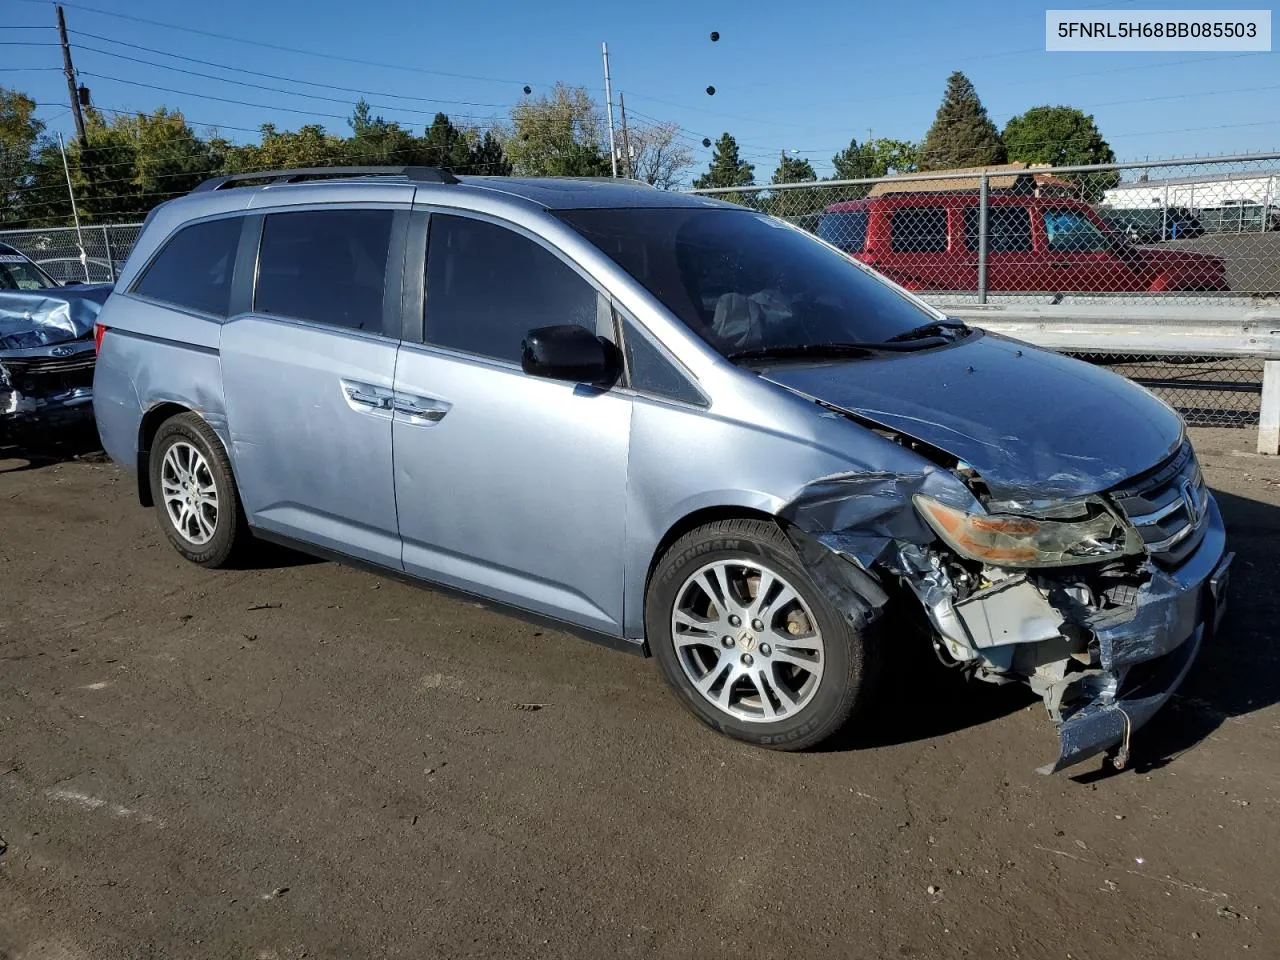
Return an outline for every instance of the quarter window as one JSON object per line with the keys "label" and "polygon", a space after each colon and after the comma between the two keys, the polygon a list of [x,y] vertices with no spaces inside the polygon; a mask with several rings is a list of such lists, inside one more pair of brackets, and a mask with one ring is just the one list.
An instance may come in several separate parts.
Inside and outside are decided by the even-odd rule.
{"label": "quarter window", "polygon": [[948,245],[947,208],[938,206],[903,207],[890,215],[891,231],[891,251],[901,253],[931,253],[946,252]]}
{"label": "quarter window", "polygon": [[704,404],[705,400],[655,343],[630,322],[626,320],[624,333],[627,366],[630,386],[637,391],[695,404]]}
{"label": "quarter window", "polygon": [[544,248],[510,229],[477,219],[432,214],[426,270],[425,341],[433,345],[519,364],[523,340],[532,328],[571,322],[596,331],[598,294],[595,289],[565,263]]}
{"label": "quarter window", "polygon": [[261,314],[294,318],[340,328],[382,332],[382,308],[388,253],[394,212],[390,210],[333,209],[268,215],[264,222],[253,310]]}
{"label": "quarter window", "polygon": [[133,287],[133,292],[144,297],[203,313],[225,318],[228,314],[233,272],[243,218],[232,217],[193,224],[182,229],[171,238]]}
{"label": "quarter window", "polygon": [[[988,251],[992,253],[1011,252],[1030,252],[1033,248],[1030,214],[1027,208],[1021,205],[994,204],[989,207],[988,218]],[[980,208],[971,205],[965,212],[966,246],[969,251],[979,250]]]}

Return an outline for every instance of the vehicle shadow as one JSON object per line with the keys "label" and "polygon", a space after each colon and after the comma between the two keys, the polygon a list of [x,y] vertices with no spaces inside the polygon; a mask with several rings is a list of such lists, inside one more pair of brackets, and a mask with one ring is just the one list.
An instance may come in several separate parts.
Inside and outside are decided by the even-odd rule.
{"label": "vehicle shadow", "polygon": [[[1274,589],[1276,563],[1271,558],[1280,530],[1280,506],[1214,490],[1228,530],[1228,547],[1236,553],[1223,628],[1205,644],[1185,681],[1166,706],[1133,737],[1129,770],[1142,774],[1163,767],[1203,741],[1223,723],[1280,702],[1280,658],[1276,658],[1273,625],[1280,619],[1280,592]],[[987,723],[1039,702],[1022,683],[995,687],[979,682],[967,682],[935,660],[926,643],[906,634],[910,625],[890,625],[886,658],[876,704],[868,715],[819,747],[819,751],[843,751],[929,739]],[[1068,771],[1074,780],[1089,782],[1123,772],[1096,758]]]}
{"label": "vehicle shadow", "polygon": [[15,473],[44,468],[54,464],[74,460],[94,462],[106,462],[95,424],[91,422],[51,431],[21,433],[14,437],[0,438],[0,474]]}

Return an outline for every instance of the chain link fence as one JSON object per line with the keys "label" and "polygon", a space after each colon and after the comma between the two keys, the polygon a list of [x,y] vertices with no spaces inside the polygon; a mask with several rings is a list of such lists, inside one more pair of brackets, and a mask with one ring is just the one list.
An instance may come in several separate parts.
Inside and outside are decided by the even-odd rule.
{"label": "chain link fence", "polygon": [[[58,227],[8,230],[0,229],[0,242],[10,245],[38,264],[58,283],[77,282],[114,282],[141,230],[142,223],[99,225],[83,225],[79,230],[73,227]],[[81,243],[85,252],[82,262]]]}
{"label": "chain link fence", "polygon": [[[1280,153],[1221,158],[1070,167],[1015,164],[869,179],[694,190],[765,211],[811,232],[945,310],[971,304],[1111,304],[1121,316],[1127,304],[1239,306],[1240,310],[1280,303]],[[1154,390],[1196,425],[1244,426],[1258,423],[1262,378],[1262,359],[1166,356],[1152,355],[1081,354]]]}

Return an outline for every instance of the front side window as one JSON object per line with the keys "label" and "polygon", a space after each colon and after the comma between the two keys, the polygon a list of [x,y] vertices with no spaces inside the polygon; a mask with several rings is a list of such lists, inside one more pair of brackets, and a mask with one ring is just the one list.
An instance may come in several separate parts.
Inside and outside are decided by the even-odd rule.
{"label": "front side window", "polygon": [[796,347],[856,341],[882,341],[935,320],[934,316],[880,279],[809,235],[751,210],[665,207],[649,208],[563,210],[557,214],[641,284],[692,331],[725,356],[747,350]]}
{"label": "front side window", "polygon": [[430,220],[426,273],[425,340],[428,344],[519,364],[524,337],[534,328],[570,323],[596,331],[598,294],[594,288],[560,259],[533,241],[505,227],[473,218],[433,214]]}
{"label": "front side window", "polygon": [[229,310],[233,271],[243,218],[232,217],[193,224],[182,229],[171,238],[134,286],[133,291],[141,296],[195,311],[225,318]]}
{"label": "front side window", "polygon": [[45,272],[21,254],[0,252],[0,290],[34,290],[58,286]]}
{"label": "front side window", "polygon": [[340,328],[380,332],[382,327],[382,306],[388,254],[394,211],[384,210],[335,209],[267,215],[264,221],[253,310],[257,313],[299,319]]}
{"label": "front side window", "polygon": [[939,206],[908,206],[895,211],[890,215],[891,251],[899,253],[944,253],[948,247],[948,231],[947,208]]}
{"label": "front side window", "polygon": [[1057,208],[1050,208],[1043,211],[1043,219],[1049,250],[1056,252],[1094,253],[1107,251],[1111,246],[1105,234],[1088,218],[1076,210]]}
{"label": "front side window", "polygon": [[[988,208],[988,251],[992,253],[1015,252],[1030,252],[1033,248],[1030,213],[1027,207],[1020,205],[994,204]],[[971,251],[978,251],[980,236],[980,208],[971,205],[965,212],[966,247]]]}

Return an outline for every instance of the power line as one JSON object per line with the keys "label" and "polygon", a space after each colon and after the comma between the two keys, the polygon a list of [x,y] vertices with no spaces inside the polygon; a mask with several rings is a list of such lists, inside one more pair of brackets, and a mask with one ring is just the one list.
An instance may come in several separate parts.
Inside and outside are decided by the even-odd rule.
{"label": "power line", "polygon": [[[338,61],[374,67],[401,70],[420,74],[476,81],[509,84],[525,83],[530,81],[489,77],[441,71],[377,61],[342,56],[330,52],[304,49],[224,34],[106,10],[76,3],[62,2],[62,6],[81,11],[222,40],[250,45],[273,50],[317,57],[330,61]],[[18,0],[18,2],[43,4],[53,0]]]}
{"label": "power line", "polygon": [[[348,87],[268,73],[262,71],[237,67],[182,55],[108,37],[72,30],[73,36],[84,37],[161,55],[170,58],[220,69],[227,71],[326,89],[358,94],[362,96],[379,96],[428,103],[455,103],[478,106],[503,106],[492,104],[444,100],[380,91],[374,91]],[[124,55],[80,44],[78,48],[124,59],[132,59]],[[157,64],[151,61],[138,59],[134,62],[149,64],[164,69],[180,69],[166,64]],[[212,77],[233,83],[239,82],[226,78]],[[209,76],[197,73],[198,76]]]}

